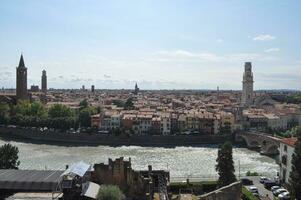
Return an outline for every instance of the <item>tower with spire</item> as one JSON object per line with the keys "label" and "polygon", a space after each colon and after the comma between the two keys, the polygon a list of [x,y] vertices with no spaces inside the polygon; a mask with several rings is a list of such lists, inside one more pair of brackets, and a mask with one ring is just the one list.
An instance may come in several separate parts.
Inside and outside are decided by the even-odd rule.
{"label": "tower with spire", "polygon": [[134,94],[138,94],[139,90],[139,88],[136,82],[135,87]]}
{"label": "tower with spire", "polygon": [[21,55],[18,67],[16,69],[16,92],[17,100],[28,100],[27,80],[27,69],[24,62],[23,56],[21,53]]}

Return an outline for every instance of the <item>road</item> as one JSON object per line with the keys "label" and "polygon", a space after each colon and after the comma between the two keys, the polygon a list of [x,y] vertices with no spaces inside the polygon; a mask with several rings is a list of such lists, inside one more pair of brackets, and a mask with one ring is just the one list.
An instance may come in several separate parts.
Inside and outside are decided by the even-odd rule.
{"label": "road", "polygon": [[[273,193],[269,190],[267,190],[264,186],[264,185],[259,182],[260,177],[246,177],[249,179],[253,181],[254,186],[258,188],[259,194],[262,197],[266,197],[268,195],[269,198],[272,199],[274,198]],[[249,187],[248,185],[247,188]]]}

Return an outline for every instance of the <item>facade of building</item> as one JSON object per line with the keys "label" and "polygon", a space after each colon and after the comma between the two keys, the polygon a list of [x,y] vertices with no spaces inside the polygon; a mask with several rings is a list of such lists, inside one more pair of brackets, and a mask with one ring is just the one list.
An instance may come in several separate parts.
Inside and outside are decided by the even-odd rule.
{"label": "facade of building", "polygon": [[[115,160],[109,159],[108,164],[101,163],[94,165],[94,170],[91,175],[92,181],[98,184],[112,185],[116,185],[125,193],[127,197],[137,197],[134,199],[153,199],[153,194],[158,191],[162,192],[162,191],[166,190],[166,186],[169,184],[170,178],[169,172],[162,170],[152,170],[152,166],[148,166],[148,170],[142,171],[136,171],[132,169],[131,164],[131,157],[128,161],[121,157]],[[160,185],[160,180],[164,181]]]}
{"label": "facade of building", "polygon": [[16,92],[17,100],[26,100],[28,99],[27,82],[27,69],[24,62],[23,56],[21,53],[21,56],[18,67],[16,69]]}
{"label": "facade of building", "polygon": [[253,83],[254,85],[253,77],[252,66],[251,62],[246,62],[245,65],[245,71],[243,77],[243,82],[242,80],[243,85],[242,96],[242,102],[241,102],[243,106],[249,106],[253,104]]}
{"label": "facade of building", "polygon": [[292,170],[292,156],[294,153],[295,143],[297,142],[297,138],[284,138],[280,143],[280,150],[279,148],[280,155],[280,175],[279,173],[280,181],[283,183],[288,183],[291,170]]}
{"label": "facade of building", "polygon": [[46,70],[44,70],[42,71],[41,84],[41,88],[43,93],[46,93],[47,91],[47,79]]}
{"label": "facade of building", "polygon": [[39,86],[37,85],[31,85],[30,90],[32,92],[39,92]]}

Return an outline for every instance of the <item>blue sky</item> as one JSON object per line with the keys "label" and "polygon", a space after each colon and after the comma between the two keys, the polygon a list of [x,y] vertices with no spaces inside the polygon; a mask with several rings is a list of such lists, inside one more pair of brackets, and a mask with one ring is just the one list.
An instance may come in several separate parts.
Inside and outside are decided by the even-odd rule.
{"label": "blue sky", "polygon": [[22,51],[28,71],[28,85],[39,84],[42,69],[47,69],[49,87],[58,88],[80,88],[82,84],[88,87],[93,84],[98,88],[133,88],[136,81],[141,89],[214,89],[218,86],[222,89],[241,89],[241,84],[244,62],[252,61],[255,80],[255,89],[301,89],[301,30],[300,26],[301,14],[300,10],[301,2],[297,0],[229,0],[225,1],[217,0],[174,0],[170,1],[160,0],[103,1],[99,0],[63,0],[2,0],[0,4],[0,86],[9,87],[15,87],[15,69]]}

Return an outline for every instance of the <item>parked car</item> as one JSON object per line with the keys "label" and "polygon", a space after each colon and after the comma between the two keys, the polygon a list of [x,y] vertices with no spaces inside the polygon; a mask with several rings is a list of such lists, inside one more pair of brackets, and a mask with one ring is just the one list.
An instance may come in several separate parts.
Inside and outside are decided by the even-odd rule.
{"label": "parked car", "polygon": [[248,189],[250,192],[254,194],[255,193],[259,194],[258,193],[258,188],[254,186],[250,186]]}
{"label": "parked car", "polygon": [[264,187],[267,189],[271,189],[271,187],[279,185],[274,181],[268,180],[267,179],[264,183]]}
{"label": "parked car", "polygon": [[277,186],[272,186],[271,189],[272,193],[273,192],[281,188],[280,186],[276,185]]}
{"label": "parked car", "polygon": [[241,183],[244,185],[253,185],[253,181],[247,178],[241,178]]}
{"label": "parked car", "polygon": [[285,189],[283,188],[279,188],[281,189],[276,190],[273,192],[274,196],[279,197],[277,196],[285,192],[289,192]]}
{"label": "parked car", "polygon": [[260,177],[260,178],[259,182],[263,184],[266,182],[264,181],[271,180],[269,178],[265,177]]}
{"label": "parked car", "polygon": [[290,194],[289,192],[285,192],[279,195],[278,196],[279,199],[282,200],[290,200],[291,199]]}

